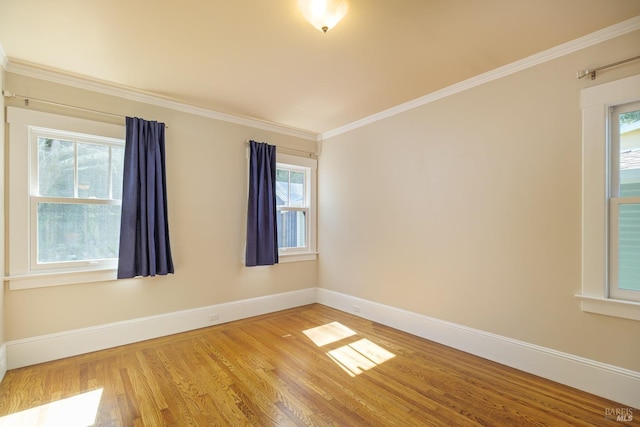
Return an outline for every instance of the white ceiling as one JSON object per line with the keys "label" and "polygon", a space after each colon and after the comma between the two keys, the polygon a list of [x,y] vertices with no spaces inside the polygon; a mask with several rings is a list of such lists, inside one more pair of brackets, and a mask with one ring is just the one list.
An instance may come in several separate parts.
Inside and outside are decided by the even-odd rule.
{"label": "white ceiling", "polygon": [[0,0],[0,42],[10,64],[24,64],[143,91],[214,111],[257,119],[313,133],[324,133],[478,75],[640,15],[640,0],[348,0],[349,10],[345,18],[326,35],[306,23],[297,9],[297,0]]}

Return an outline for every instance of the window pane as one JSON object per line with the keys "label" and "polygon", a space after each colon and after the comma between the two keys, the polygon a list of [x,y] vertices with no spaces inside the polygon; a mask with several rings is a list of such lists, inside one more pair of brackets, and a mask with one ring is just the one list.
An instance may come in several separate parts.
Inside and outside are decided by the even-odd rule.
{"label": "window pane", "polygon": [[112,147],[112,163],[111,167],[112,175],[112,198],[116,200],[121,200],[122,198],[123,175],[124,155],[124,149],[122,148]]}
{"label": "window pane", "polygon": [[74,143],[55,139],[38,137],[38,181],[39,195],[51,197],[74,197],[74,183],[75,161]]}
{"label": "window pane", "polygon": [[303,184],[304,182],[304,173],[302,172],[291,171],[290,174],[292,184],[293,183],[299,184]]}
{"label": "window pane", "polygon": [[289,171],[282,169],[276,169],[276,206],[288,206],[289,194]]}
{"label": "window pane", "polygon": [[83,198],[94,198],[105,199],[109,198],[109,147],[101,145],[78,143],[78,197]]}
{"label": "window pane", "polygon": [[625,290],[631,290],[640,291],[640,204],[621,204],[619,207],[619,278],[618,288]]}
{"label": "window pane", "polygon": [[640,196],[640,110],[623,113],[619,115],[620,131],[620,197],[625,197]]}
{"label": "window pane", "polygon": [[278,239],[278,248],[293,248],[306,247],[306,212],[302,211],[291,211],[279,210],[277,217]]}
{"label": "window pane", "polygon": [[39,263],[56,262],[64,262],[116,258],[118,254],[121,206],[114,205],[72,204],[54,203],[39,203],[37,209],[38,245],[37,258]]}
{"label": "window pane", "polygon": [[303,172],[299,172],[291,171],[290,174],[289,201],[289,206],[294,207],[304,207],[305,200],[304,195],[304,178],[305,174]]}

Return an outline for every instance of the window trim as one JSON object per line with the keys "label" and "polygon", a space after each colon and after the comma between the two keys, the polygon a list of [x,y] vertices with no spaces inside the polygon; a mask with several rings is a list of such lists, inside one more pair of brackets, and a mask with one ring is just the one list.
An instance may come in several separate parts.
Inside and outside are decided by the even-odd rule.
{"label": "window trim", "polygon": [[7,275],[4,279],[9,285],[10,290],[24,289],[112,280],[116,280],[116,267],[113,263],[101,264],[90,263],[82,267],[44,269],[40,268],[34,269],[31,263],[31,243],[35,233],[31,232],[31,212],[33,200],[30,186],[32,182],[31,176],[35,173],[31,155],[32,145],[32,133],[42,129],[66,132],[73,134],[90,135],[112,140],[124,140],[125,130],[124,126],[71,117],[14,107],[7,107],[7,121],[9,125],[8,200],[8,256]]}
{"label": "window trim", "polygon": [[311,261],[317,259],[316,233],[317,173],[317,160],[313,158],[302,157],[276,152],[276,168],[282,168],[294,170],[306,170],[305,178],[308,179],[305,197],[309,204],[308,208],[290,208],[290,210],[303,210],[308,212],[306,236],[308,245],[304,248],[278,248],[279,263],[295,262],[300,261]]}
{"label": "window trim", "polygon": [[610,154],[608,149],[610,145],[610,107],[640,100],[640,74],[611,82],[587,88],[581,91],[582,122],[583,137],[582,145],[582,292],[575,297],[580,298],[583,311],[636,320],[640,320],[640,302],[610,298],[608,289],[609,265],[608,231],[609,225],[609,198]]}

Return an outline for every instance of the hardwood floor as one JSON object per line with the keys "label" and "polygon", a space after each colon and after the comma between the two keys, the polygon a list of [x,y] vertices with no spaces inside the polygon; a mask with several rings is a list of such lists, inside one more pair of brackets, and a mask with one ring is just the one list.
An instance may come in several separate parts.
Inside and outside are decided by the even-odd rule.
{"label": "hardwood floor", "polygon": [[[62,425],[66,427],[93,425],[100,426],[238,426],[243,425],[398,426],[447,425],[521,426],[525,425],[620,426],[612,412],[625,406],[464,353],[318,304],[294,309],[38,365],[9,371],[0,385],[0,426]],[[640,426],[640,411],[635,410],[633,423]],[[84,410],[89,421],[81,420]]]}

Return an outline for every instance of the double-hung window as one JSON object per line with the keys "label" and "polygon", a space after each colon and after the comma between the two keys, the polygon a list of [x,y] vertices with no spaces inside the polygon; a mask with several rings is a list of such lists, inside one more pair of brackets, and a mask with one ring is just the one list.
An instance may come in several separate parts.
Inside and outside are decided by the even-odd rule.
{"label": "double-hung window", "polygon": [[316,259],[315,232],[315,198],[317,160],[277,153],[276,185],[276,198],[278,243],[280,262],[308,260]]}
{"label": "double-hung window", "polygon": [[582,229],[583,233],[582,252],[582,292],[578,295],[582,300],[582,307],[584,311],[640,320],[640,75],[584,89],[581,94],[583,121],[583,186]]}
{"label": "double-hung window", "polygon": [[9,280],[11,289],[17,289],[114,279],[118,255],[124,151],[124,127],[10,107],[8,112],[10,157],[9,168]]}
{"label": "double-hung window", "polygon": [[623,300],[640,301],[640,101],[611,107],[611,124],[609,198],[609,297]]}
{"label": "double-hung window", "polygon": [[31,128],[32,145],[30,187],[30,227],[32,234],[31,269],[35,270],[105,264],[112,264],[118,255],[124,148],[122,141],[42,128]]}

